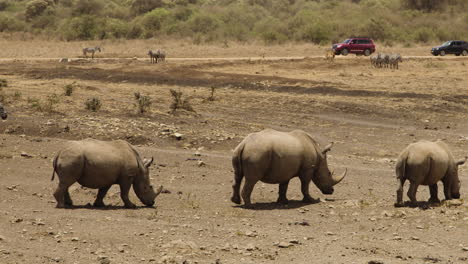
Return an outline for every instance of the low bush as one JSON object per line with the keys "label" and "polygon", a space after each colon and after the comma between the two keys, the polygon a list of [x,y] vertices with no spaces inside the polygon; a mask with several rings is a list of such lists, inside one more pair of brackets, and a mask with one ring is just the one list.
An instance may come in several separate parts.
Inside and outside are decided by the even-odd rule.
{"label": "low bush", "polygon": [[86,100],[85,105],[86,109],[91,111],[95,112],[99,111],[102,105],[100,99],[96,97],[93,97]]}
{"label": "low bush", "polygon": [[192,112],[195,112],[190,102],[191,98],[189,97],[184,97],[182,91],[178,91],[171,89],[170,88],[170,92],[173,100],[170,106],[171,112],[174,113],[178,110],[180,109]]}
{"label": "low bush", "polygon": [[151,98],[148,96],[141,95],[139,92],[134,93],[135,102],[135,104],[134,104],[139,114],[143,114],[149,111],[150,105],[151,107],[152,102]]}
{"label": "low bush", "polygon": [[76,82],[73,82],[73,83],[65,85],[64,90],[64,95],[67,96],[71,96],[73,93],[75,86]]}

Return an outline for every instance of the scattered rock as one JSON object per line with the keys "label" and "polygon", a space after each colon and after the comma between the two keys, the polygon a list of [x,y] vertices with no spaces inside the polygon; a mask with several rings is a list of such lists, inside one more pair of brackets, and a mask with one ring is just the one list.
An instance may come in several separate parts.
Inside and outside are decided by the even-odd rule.
{"label": "scattered rock", "polygon": [[21,154],[21,157],[29,158],[32,158],[33,156],[32,155],[25,152],[21,152],[20,156]]}
{"label": "scattered rock", "polygon": [[369,264],[385,264],[383,263],[385,262],[376,260],[372,260],[367,263]]}
{"label": "scattered rock", "polygon": [[0,235],[0,241],[5,241],[6,240],[4,236]]}
{"label": "scattered rock", "polygon": [[292,246],[290,243],[285,242],[281,242],[276,245],[280,248],[288,248]]}
{"label": "scattered rock", "polygon": [[184,135],[180,133],[178,133],[177,132],[173,134],[173,137],[177,140],[181,140],[182,139]]}
{"label": "scattered rock", "polygon": [[72,243],[73,242],[75,242],[79,241],[79,238],[78,237],[75,237],[71,238]]}
{"label": "scattered rock", "polygon": [[463,252],[464,251],[468,251],[468,247],[462,247]]}
{"label": "scattered rock", "polygon": [[200,167],[207,165],[206,164],[204,161],[200,160],[198,162],[197,160],[197,165]]}
{"label": "scattered rock", "polygon": [[197,156],[201,156],[201,153],[198,151],[197,151],[192,155]]}
{"label": "scattered rock", "polygon": [[460,199],[454,199],[452,200],[447,200],[445,201],[445,205],[448,207],[455,207],[463,205],[463,201]]}

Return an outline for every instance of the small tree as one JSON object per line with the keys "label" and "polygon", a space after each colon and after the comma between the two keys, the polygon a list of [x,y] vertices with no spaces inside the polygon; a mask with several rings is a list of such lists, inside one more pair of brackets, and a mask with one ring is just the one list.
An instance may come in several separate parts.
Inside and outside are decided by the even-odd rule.
{"label": "small tree", "polygon": [[190,100],[192,98],[188,97],[183,98],[183,92],[179,91],[176,91],[172,89],[170,89],[170,92],[173,99],[173,101],[170,106],[172,114],[173,113],[175,113],[178,109],[182,109],[188,111],[195,112],[195,111],[191,105]]}
{"label": "small tree", "polygon": [[26,6],[25,16],[27,21],[29,21],[33,18],[42,14],[46,9],[49,5],[51,3],[45,0],[33,0],[29,2],[28,2]]}
{"label": "small tree", "polygon": [[143,114],[148,111],[152,103],[151,98],[148,96],[141,95],[139,92],[135,92],[134,94],[135,100],[136,100],[135,105],[139,114]]}
{"label": "small tree", "polygon": [[67,96],[71,96],[74,90],[75,86],[75,83],[77,82],[72,82],[74,83],[68,84],[64,87],[64,95]]}
{"label": "small tree", "polygon": [[94,112],[99,111],[102,105],[100,99],[96,97],[94,97],[87,99],[87,101],[85,103],[86,109]]}

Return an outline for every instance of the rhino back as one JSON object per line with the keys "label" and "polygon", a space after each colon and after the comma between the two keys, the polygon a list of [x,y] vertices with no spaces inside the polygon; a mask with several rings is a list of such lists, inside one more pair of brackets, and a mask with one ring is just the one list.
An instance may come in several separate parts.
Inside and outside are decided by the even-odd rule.
{"label": "rhino back", "polygon": [[447,150],[439,146],[436,142],[425,141],[421,141],[409,145],[407,149],[408,153],[406,167],[406,177],[411,180],[416,181],[424,185],[431,185],[436,183],[445,176],[449,166],[450,159]]}
{"label": "rhino back", "polygon": [[[75,160],[83,159],[82,165],[82,174],[78,181],[82,185],[91,188],[99,188],[111,185],[117,183],[121,177],[135,176],[138,172],[138,166],[134,152],[129,147],[124,141],[109,141],[87,140],[72,142],[66,150],[61,152],[59,161],[62,162],[62,156],[67,153],[68,160],[72,161],[74,157]],[[78,164],[77,162],[73,162],[74,166]]]}
{"label": "rhino back", "polygon": [[303,164],[304,158],[304,145],[302,140],[295,135],[290,133],[277,131],[269,129],[249,135],[245,140],[242,158],[242,166],[246,177],[253,177],[267,183],[282,183],[297,175]]}

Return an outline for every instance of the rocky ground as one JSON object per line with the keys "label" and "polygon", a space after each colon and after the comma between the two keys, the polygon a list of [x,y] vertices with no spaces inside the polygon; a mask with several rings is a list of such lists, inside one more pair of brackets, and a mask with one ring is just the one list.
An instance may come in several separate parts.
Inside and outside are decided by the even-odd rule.
{"label": "rocky ground", "polygon": [[[404,61],[400,70],[372,69],[366,58],[353,57],[327,64],[323,59],[239,61],[176,61],[155,65],[133,60],[56,62],[52,61],[12,61],[0,63],[0,78],[8,81],[0,93],[11,116],[0,124],[0,263],[339,263],[468,263],[468,205],[465,201],[468,188],[468,172],[466,165],[460,168],[462,199],[429,206],[424,202],[417,208],[393,206],[397,184],[394,173],[395,158],[407,144],[422,139],[444,139],[458,158],[468,155],[467,59],[413,59]],[[331,196],[324,196],[312,184],[310,193],[321,201],[314,204],[302,204],[298,179],[289,185],[289,205],[276,204],[277,186],[258,183],[253,193],[254,208],[248,209],[230,203],[232,179],[231,150],[248,134],[265,128],[282,130],[303,129],[312,134],[322,146],[333,140],[335,145],[329,156],[329,165],[339,173],[347,167],[348,175]],[[66,140],[82,139],[88,137],[103,139],[125,139],[135,145],[144,157],[154,156],[156,160],[150,171],[153,185],[164,185],[165,192],[158,197],[154,208],[139,207],[135,210],[123,209],[117,186],[111,188],[105,200],[107,207],[99,209],[88,206],[94,199],[97,191],[73,185],[70,192],[76,206],[72,209],[57,209],[52,195],[58,180],[51,182],[51,160]],[[171,110],[171,90],[182,92],[194,110]],[[135,92],[150,96],[152,103],[147,113],[136,114]],[[96,112],[85,110],[85,101],[91,97],[100,98],[102,108]],[[429,196],[428,187],[421,186],[418,193],[419,200],[426,201]],[[64,96],[66,85],[73,85],[72,96]],[[133,192],[130,200],[138,201]]]}

